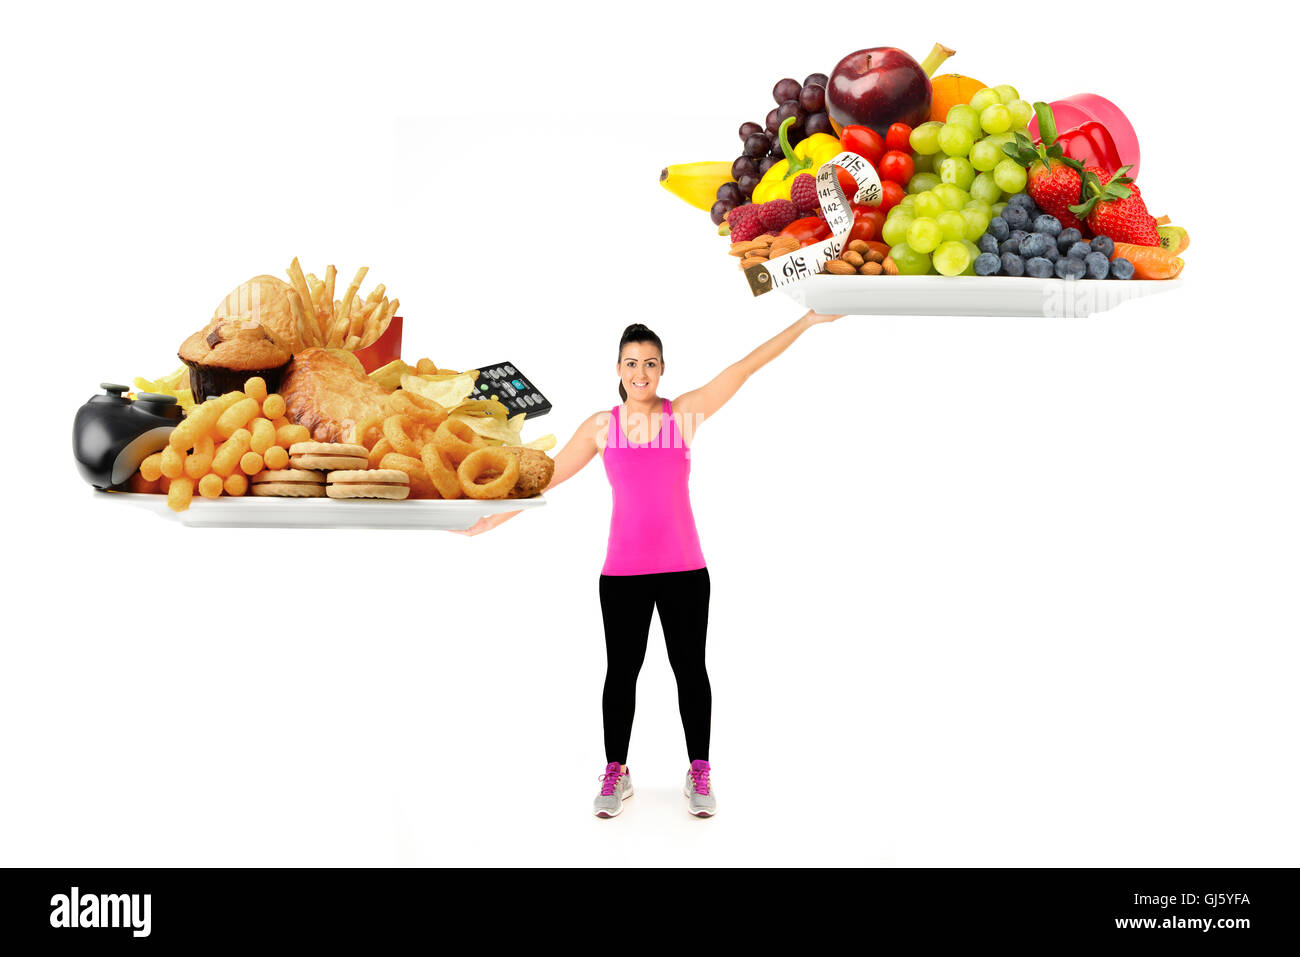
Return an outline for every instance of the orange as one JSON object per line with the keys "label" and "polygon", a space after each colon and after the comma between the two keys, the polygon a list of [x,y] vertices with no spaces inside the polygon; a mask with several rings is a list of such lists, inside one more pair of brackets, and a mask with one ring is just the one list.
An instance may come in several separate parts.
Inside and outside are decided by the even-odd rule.
{"label": "orange", "polygon": [[951,107],[960,104],[968,104],[975,93],[987,85],[972,78],[958,74],[944,74],[931,79],[932,101],[930,119],[935,121],[944,122]]}

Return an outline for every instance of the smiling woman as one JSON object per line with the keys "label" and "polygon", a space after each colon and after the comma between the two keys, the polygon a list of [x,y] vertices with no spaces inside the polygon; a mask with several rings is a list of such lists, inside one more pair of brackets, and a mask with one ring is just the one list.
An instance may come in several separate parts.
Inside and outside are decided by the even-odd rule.
{"label": "smiling woman", "polygon": [[[601,790],[594,802],[594,813],[603,819],[616,816],[633,792],[626,762],[635,708],[636,683],[646,651],[652,615],[657,607],[675,680],[690,765],[683,788],[691,815],[710,818],[716,811],[708,758],[712,700],[704,658],[711,582],[695,525],[689,494],[690,447],[699,425],[730,400],[749,376],[777,357],[808,328],[840,317],[809,312],[783,331],[722,371],[710,382],[671,401],[657,394],[666,369],[662,340],[643,324],[628,325],[620,338],[617,368],[621,405],[590,415],[557,457],[548,491],[577,473],[599,453],[612,488],[613,504],[607,553],[598,583],[607,652],[607,669],[602,701],[607,766],[600,776]],[[480,534],[518,513],[512,512],[485,518],[464,534]]]}

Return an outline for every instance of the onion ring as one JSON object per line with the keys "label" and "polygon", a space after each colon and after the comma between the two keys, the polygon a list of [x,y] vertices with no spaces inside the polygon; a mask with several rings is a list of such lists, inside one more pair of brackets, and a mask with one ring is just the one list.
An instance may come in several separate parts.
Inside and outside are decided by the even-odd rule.
{"label": "onion ring", "polygon": [[394,451],[390,443],[386,437],[381,437],[374,445],[369,454],[369,468],[373,469],[377,469],[384,456]]}
{"label": "onion ring", "polygon": [[435,499],[440,497],[438,490],[432,483],[420,460],[400,453],[391,452],[383,457],[379,467],[385,469],[397,469],[407,474],[410,482],[410,493],[409,498],[416,499],[420,498]]}
{"label": "onion ring", "polygon": [[411,419],[403,414],[395,414],[385,419],[383,425],[383,434],[395,452],[417,460],[420,454],[421,444],[418,431]]}
{"label": "onion ring", "polygon": [[[475,450],[463,460],[457,471],[462,489],[468,497],[478,499],[504,499],[519,479],[519,460],[501,447],[489,447]],[[479,482],[486,476],[490,478],[485,482]]]}
{"label": "onion ring", "polygon": [[444,499],[456,499],[461,497],[463,493],[456,467],[443,451],[430,444],[422,448],[421,461],[430,480]]}
{"label": "onion ring", "polygon": [[444,452],[457,467],[474,451],[483,447],[478,435],[467,425],[457,420],[449,418],[437,427],[433,440],[433,445]]}
{"label": "onion ring", "polygon": [[394,414],[405,415],[414,422],[435,429],[448,417],[448,411],[436,402],[414,393],[399,389],[389,397],[388,406]]}

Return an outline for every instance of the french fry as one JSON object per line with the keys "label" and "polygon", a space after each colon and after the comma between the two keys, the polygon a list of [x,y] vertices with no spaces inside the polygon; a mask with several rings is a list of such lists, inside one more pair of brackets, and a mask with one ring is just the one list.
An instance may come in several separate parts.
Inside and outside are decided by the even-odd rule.
{"label": "french fry", "polygon": [[352,313],[354,301],[358,290],[368,271],[368,267],[363,266],[356,273],[341,302],[341,314],[350,320]]}
{"label": "french fry", "polygon": [[381,283],[367,296],[363,304],[363,313],[368,317],[377,305],[385,298],[384,294],[385,290],[385,286]]}
{"label": "french fry", "polygon": [[318,345],[315,323],[309,320],[305,313],[301,297],[296,289],[290,289],[288,296],[291,309],[297,329],[298,335],[304,346]]}
{"label": "french fry", "polygon": [[[310,309],[310,314],[313,319],[317,319],[315,305],[309,287],[303,273],[297,257],[295,257],[291,263],[287,271],[290,277],[292,287],[298,292],[305,315]],[[300,337],[307,341],[305,333],[300,330]]]}
{"label": "french fry", "polygon": [[360,336],[356,335],[349,335],[342,347],[349,351],[355,351],[360,345]]}
{"label": "french fry", "polygon": [[319,320],[322,340],[327,338],[329,324],[332,319],[336,276],[337,272],[335,266],[331,264],[327,267]]}

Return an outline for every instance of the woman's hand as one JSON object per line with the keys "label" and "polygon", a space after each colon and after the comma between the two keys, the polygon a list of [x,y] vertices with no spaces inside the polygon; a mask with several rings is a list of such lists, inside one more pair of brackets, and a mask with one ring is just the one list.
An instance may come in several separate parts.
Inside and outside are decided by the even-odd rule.
{"label": "woman's hand", "polygon": [[467,530],[450,530],[454,533],[469,536],[474,536],[480,534],[496,527],[505,521],[519,514],[521,510],[498,513],[482,518]]}
{"label": "woman's hand", "polygon": [[835,315],[818,313],[810,309],[802,318],[810,325],[814,324],[830,322],[843,317],[843,314]]}

